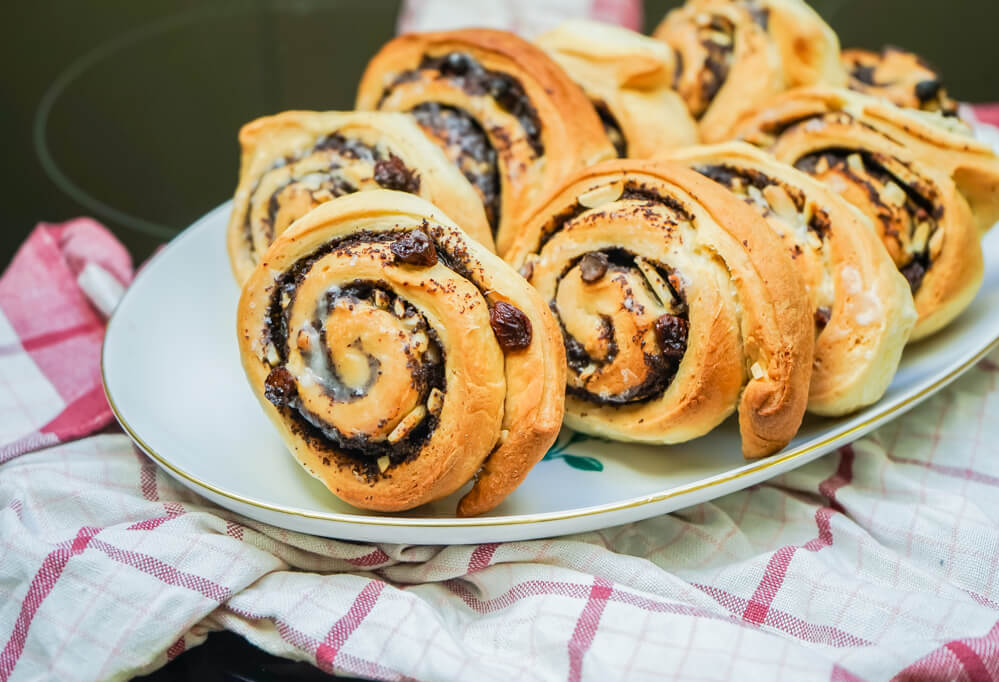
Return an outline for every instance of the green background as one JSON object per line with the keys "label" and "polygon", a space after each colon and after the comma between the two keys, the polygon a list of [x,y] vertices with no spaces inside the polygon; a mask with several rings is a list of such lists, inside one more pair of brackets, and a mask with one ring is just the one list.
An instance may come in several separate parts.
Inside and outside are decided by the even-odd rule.
{"label": "green background", "polygon": [[[5,130],[0,263],[5,263],[36,222],[61,220],[78,215],[92,215],[111,227],[139,260],[194,219],[231,195],[238,167],[237,127],[254,117],[291,108],[323,109],[350,108],[357,80],[369,56],[393,34],[399,3],[388,0],[345,2],[310,0],[209,2],[150,0],[106,0],[90,2],[42,0],[10,6],[0,27],[0,116]],[[814,5],[840,35],[843,46],[879,47],[887,42],[918,51],[941,69],[953,96],[966,101],[997,101],[995,32],[999,22],[999,2],[917,0],[816,0]],[[645,23],[648,32],[675,2],[666,0],[646,2]]]}

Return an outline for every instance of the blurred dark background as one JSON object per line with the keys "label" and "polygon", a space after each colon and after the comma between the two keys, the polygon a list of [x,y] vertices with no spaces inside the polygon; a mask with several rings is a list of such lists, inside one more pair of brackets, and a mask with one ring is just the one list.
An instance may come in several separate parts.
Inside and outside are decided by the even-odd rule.
{"label": "blurred dark background", "polygon": [[[36,221],[59,220],[82,214],[94,216],[115,230],[139,259],[209,209],[228,198],[235,185],[238,162],[236,129],[251,118],[291,108],[350,108],[357,80],[368,57],[393,33],[400,2],[393,0],[202,1],[198,0],[39,0],[18,5],[0,26],[0,113],[5,131],[0,262],[5,264]],[[994,38],[999,22],[999,4],[990,0],[815,0],[814,5],[839,34],[844,46],[878,47],[887,42],[916,50],[941,69],[953,95],[965,101],[999,100],[999,84],[990,70],[997,62]],[[648,0],[645,12],[646,32],[679,0]]]}

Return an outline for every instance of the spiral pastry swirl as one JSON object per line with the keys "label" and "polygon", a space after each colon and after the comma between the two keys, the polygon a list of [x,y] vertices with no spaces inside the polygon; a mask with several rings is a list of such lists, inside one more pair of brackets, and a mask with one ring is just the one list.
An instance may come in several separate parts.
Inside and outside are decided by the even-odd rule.
{"label": "spiral pastry swirl", "polygon": [[701,140],[708,142],[724,141],[740,116],[764,104],[777,94],[789,88],[820,83],[843,85],[847,80],[839,59],[839,44],[835,32],[802,0],[688,0],[684,5],[669,12],[653,33],[653,37],[668,43],[678,55],[678,68],[673,85],[685,100],[691,113],[699,122]]}
{"label": "spiral pastry swirl", "polygon": [[849,77],[848,84],[849,89],[869,95],[886,98],[900,107],[918,109],[930,112],[938,112],[945,116],[958,116],[958,103],[950,98],[937,71],[918,55],[890,46],[878,52],[860,49],[843,50],[841,57]]}
{"label": "spiral pastry swirl", "polygon": [[746,140],[759,146],[769,147],[792,125],[822,118],[826,114],[843,112],[860,127],[873,130],[905,149],[907,154],[936,170],[949,176],[969,204],[980,232],[984,233],[999,220],[999,159],[991,147],[975,139],[970,128],[960,119],[912,109],[903,109],[884,100],[843,89],[817,86],[788,91],[766,105],[746,115],[733,130],[732,136]]}
{"label": "spiral pastry swirl", "polygon": [[808,407],[812,413],[835,416],[845,414],[878,401],[889,385],[898,366],[903,349],[916,320],[916,312],[907,281],[896,268],[872,227],[849,203],[812,178],[745,143],[737,142],[675,150],[668,157],[683,163],[720,184],[758,210],[783,243],[803,276],[815,322],[816,343]]}
{"label": "spiral pastry swirl", "polygon": [[[972,198],[983,213],[992,213],[985,176],[994,157],[974,152],[972,139],[964,150],[956,149],[956,134],[932,127],[919,112],[908,111],[846,91],[808,90],[784,95],[773,106],[752,117],[739,131],[747,140],[765,145],[779,159],[818,178],[868,216],[897,267],[908,280],[919,316],[911,339],[920,339],[944,327],[969,304],[982,282],[984,265],[977,220],[968,200]],[[952,178],[964,180],[967,194],[960,190]],[[941,146],[932,147],[933,133],[941,137]],[[946,144],[955,145],[948,154]]]}
{"label": "spiral pastry swirl", "polygon": [[241,172],[227,234],[227,244],[233,273],[240,283],[247,278],[275,238],[297,219],[323,202],[351,192],[381,188],[410,192],[426,198],[463,226],[472,237],[492,250],[491,234],[482,205],[472,187],[409,117],[391,113],[290,111],[256,120],[242,127],[239,136],[242,152]]}
{"label": "spiral pastry swirl", "polygon": [[458,505],[459,515],[475,515],[493,508],[521,482],[557,436],[563,413],[564,353],[557,326],[542,300],[511,268],[469,237],[435,207],[420,198],[396,191],[370,190],[325,203],[298,220],[277,239],[244,286],[238,310],[238,337],[244,368],[255,393],[297,460],[341,499],[360,508],[384,511],[405,510],[447,496],[474,479],[474,484]]}
{"label": "spiral pastry swirl", "polygon": [[677,58],[669,47],[663,43],[624,28],[587,20],[570,20],[537,38],[537,42],[583,89],[597,110],[608,136],[614,145],[619,157],[650,158],[666,149],[697,143],[698,138],[697,126],[687,109],[684,100],[671,88],[678,65]]}
{"label": "spiral pastry swirl", "polygon": [[507,257],[545,298],[563,329],[568,366],[565,422],[573,428],[608,438],[654,443],[677,443],[709,432],[738,407],[745,456],[762,457],[780,449],[797,433],[807,401],[814,338],[812,318],[802,280],[786,252],[759,215],[720,186],[678,165],[632,160],[603,163],[576,174],[536,212]]}
{"label": "spiral pastry swirl", "polygon": [[492,227],[498,252],[503,254],[532,206],[570,173],[592,163],[616,155],[597,114],[579,87],[539,48],[507,32],[484,29],[470,29],[447,32],[403,35],[387,43],[369,63],[358,89],[357,109],[410,112],[478,190]]}

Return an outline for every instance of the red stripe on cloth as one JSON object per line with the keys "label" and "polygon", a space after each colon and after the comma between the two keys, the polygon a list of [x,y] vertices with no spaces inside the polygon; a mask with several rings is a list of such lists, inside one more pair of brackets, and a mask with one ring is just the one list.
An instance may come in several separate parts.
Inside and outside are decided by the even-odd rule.
{"label": "red stripe on cloth", "polygon": [[952,641],[945,646],[950,650],[959,661],[965,670],[971,682],[993,682],[993,677],[986,668],[981,658],[966,644],[960,641]]}
{"label": "red stripe on cloth", "polygon": [[220,603],[227,601],[232,595],[230,589],[204,577],[188,573],[168,564],[157,558],[149,555],[122,549],[99,540],[91,543],[94,548],[101,551],[110,558],[122,564],[132,567],[169,585],[185,588],[198,593],[207,598]]}
{"label": "red stripe on cloth", "polygon": [[186,513],[184,508],[180,503],[174,502],[164,502],[165,515],[144,520],[134,523],[127,527],[127,530],[153,530],[166,522],[182,516]]}
{"label": "red stripe on cloth", "polygon": [[979,367],[984,370],[991,372],[999,372],[999,365],[987,358],[979,362]]}
{"label": "red stripe on cloth", "polygon": [[995,126],[999,126],[999,103],[985,104],[974,105],[972,108],[976,118],[981,122]]}
{"label": "red stripe on cloth", "polygon": [[960,677],[954,664],[963,668],[966,678],[974,682],[994,680],[991,671],[999,670],[999,621],[997,621],[987,633],[980,637],[966,638],[945,643],[899,673],[894,679],[899,680],[944,679],[956,679]]}
{"label": "red stripe on cloth", "polygon": [[494,554],[498,546],[498,543],[486,543],[476,547],[472,553],[468,565],[468,573],[470,574],[481,570],[485,568],[489,565]]}
{"label": "red stripe on cloth", "polygon": [[64,441],[86,435],[103,427],[111,421],[112,413],[104,392],[102,385],[97,385],[68,404],[57,417],[41,428],[41,432],[54,434],[60,441]]}
{"label": "red stripe on cloth", "polygon": [[379,548],[376,548],[369,553],[358,557],[345,559],[347,562],[355,566],[362,567],[369,567],[378,565],[390,561],[390,557]]}
{"label": "red stripe on cloth", "polygon": [[[286,642],[304,652],[314,655],[320,645],[317,639],[298,629],[282,619],[272,616],[265,616],[227,604],[223,607],[243,619],[263,621],[267,620],[273,623],[280,637]],[[339,658],[339,667],[351,674],[363,675],[380,680],[409,680],[414,679],[403,675],[397,671],[368,660],[349,654],[341,652]]]}
{"label": "red stripe on cloth", "polygon": [[336,622],[327,634],[323,642],[317,647],[315,657],[317,665],[327,672],[332,673],[337,655],[354,631],[358,628],[375,606],[379,596],[385,586],[384,582],[372,580],[368,582],[356,597],[347,613]]}
{"label": "red stripe on cloth", "polygon": [[863,680],[845,669],[836,663],[831,671],[830,682],[863,682]]}
{"label": "red stripe on cloth", "polygon": [[21,347],[28,353],[39,350],[77,336],[95,333],[103,333],[103,324],[93,321],[87,322],[68,328],[42,333],[36,336],[21,339]]}
{"label": "red stripe on cloth", "polygon": [[226,521],[226,534],[231,537],[240,540],[244,540],[244,526],[231,521]]}
{"label": "red stripe on cloth", "polygon": [[641,0],[593,0],[588,17],[594,20],[620,25],[635,31],[642,31],[643,8]]}
{"label": "red stripe on cloth", "polygon": [[83,552],[100,529],[91,527],[85,527],[80,529],[70,544],[64,543],[48,554],[30,584],[11,634],[0,656],[0,682],[8,680],[24,648],[31,623],[38,610],[55,585],[68,562],[72,557]]}
{"label": "red stripe on cloth", "polygon": [[33,451],[59,443],[59,438],[53,434],[36,431],[0,447],[0,464],[3,464],[29,452]]}
{"label": "red stripe on cloth", "polygon": [[994,476],[973,470],[968,468],[946,465],[888,454],[887,456],[890,461],[900,464],[918,466],[943,475],[992,486],[999,486],[999,477]]}
{"label": "red stripe on cloth", "polygon": [[186,647],[186,643],[184,637],[182,636],[170,646],[167,651],[167,660],[171,661],[185,651]]}
{"label": "red stripe on cloth", "polygon": [[569,665],[568,681],[577,682],[581,679],[583,660],[593,641],[603,612],[613,591],[613,585],[605,579],[596,577],[590,591],[590,595],[577,621],[572,635],[568,643]]}
{"label": "red stripe on cloth", "polygon": [[[763,626],[770,627],[795,637],[812,643],[823,644],[839,648],[869,646],[874,643],[861,637],[849,633],[834,626],[814,624],[771,606],[768,610],[765,619],[756,627]],[[748,600],[714,586],[692,583],[692,586],[706,593],[735,615],[742,614],[748,605]],[[739,621],[751,625],[747,621]]]}
{"label": "red stripe on cloth", "polygon": [[443,582],[444,586],[460,597],[468,607],[480,614],[486,614],[505,609],[522,599],[534,596],[553,595],[582,599],[588,597],[590,591],[586,586],[577,584],[542,580],[529,580],[517,584],[498,597],[487,600],[479,600],[460,579],[452,579]]}
{"label": "red stripe on cloth", "polygon": [[815,515],[818,537],[800,546],[785,546],[776,550],[769,560],[759,584],[742,614],[744,620],[757,625],[764,623],[772,603],[784,582],[788,568],[797,550],[801,548],[814,552],[833,544],[830,522],[833,513],[844,511],[836,500],[836,492],[852,480],[852,467],[855,455],[851,446],[846,446],[840,450],[840,459],[836,472],[819,484],[819,492],[829,500],[829,505],[818,509]]}
{"label": "red stripe on cloth", "polygon": [[159,501],[156,476],[157,472],[157,466],[153,461],[144,455],[137,452],[140,458],[140,469],[139,476],[141,493],[146,500],[153,501]]}

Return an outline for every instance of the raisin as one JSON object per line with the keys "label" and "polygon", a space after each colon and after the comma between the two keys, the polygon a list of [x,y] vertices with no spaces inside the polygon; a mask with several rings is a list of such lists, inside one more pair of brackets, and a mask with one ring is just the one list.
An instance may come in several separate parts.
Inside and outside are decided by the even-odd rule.
{"label": "raisin", "polygon": [[416,229],[406,233],[394,241],[390,247],[396,261],[408,264],[428,267],[437,263],[437,253],[433,242],[422,230]]}
{"label": "raisin", "polygon": [[654,324],[655,332],[664,356],[678,360],[682,357],[686,349],[687,344],[689,324],[687,320],[668,313],[659,317]]}
{"label": "raisin", "polygon": [[290,404],[297,396],[297,388],[293,375],[283,366],[272,369],[265,381],[265,397],[274,405],[280,407]]}
{"label": "raisin", "polygon": [[926,268],[922,262],[918,259],[914,259],[909,263],[899,269],[909,283],[912,293],[915,294],[920,287],[926,272]]}
{"label": "raisin", "polygon": [[938,94],[942,86],[941,81],[936,79],[929,79],[918,82],[915,86],[915,94],[920,102],[927,102],[935,98]]}
{"label": "raisin", "polygon": [[609,262],[608,257],[605,253],[599,252],[585,254],[580,262],[580,270],[582,280],[587,283],[593,283],[601,279],[607,271]]}
{"label": "raisin", "polygon": [[532,326],[530,321],[524,313],[515,306],[502,301],[496,303],[493,307],[490,314],[490,324],[500,346],[505,352],[526,349],[532,341]]}
{"label": "raisin", "polygon": [[447,55],[439,69],[442,74],[446,74],[461,75],[466,73],[471,66],[471,61],[468,55],[461,53],[455,52]]}
{"label": "raisin", "polygon": [[412,193],[418,192],[420,187],[420,178],[416,173],[406,167],[403,161],[394,154],[390,154],[389,159],[376,162],[374,169],[374,179],[381,187]]}
{"label": "raisin", "polygon": [[531,261],[527,261],[520,267],[519,273],[525,280],[530,281],[533,275],[534,269],[534,263]]}
{"label": "raisin", "polygon": [[814,317],[815,325],[820,331],[826,327],[831,318],[831,311],[829,307],[821,306],[815,310]]}

